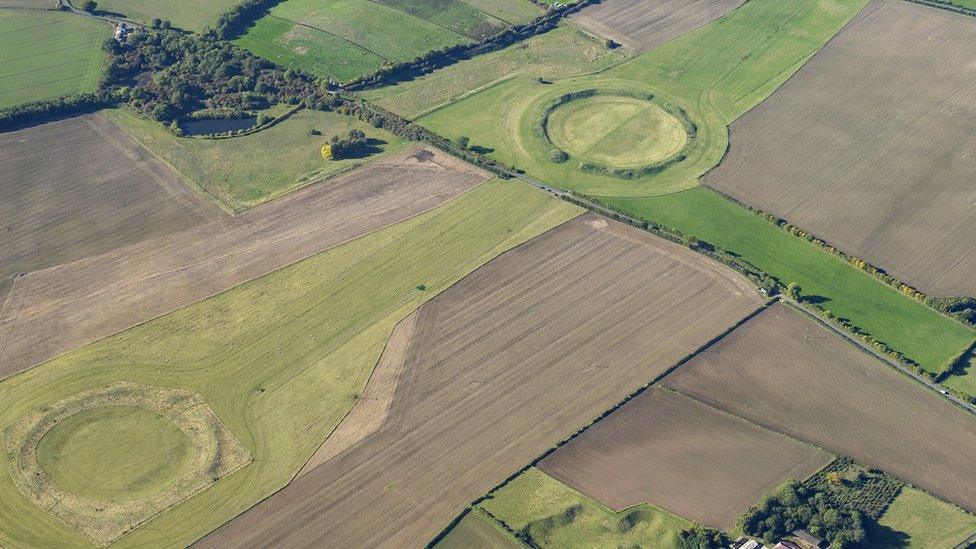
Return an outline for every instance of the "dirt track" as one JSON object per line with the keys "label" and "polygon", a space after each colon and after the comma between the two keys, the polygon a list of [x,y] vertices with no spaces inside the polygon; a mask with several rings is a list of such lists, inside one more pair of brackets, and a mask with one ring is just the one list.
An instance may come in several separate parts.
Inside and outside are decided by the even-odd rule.
{"label": "dirt track", "polygon": [[946,402],[940,396],[871,357],[798,312],[778,303],[745,323],[729,335],[664,378],[663,385],[735,415],[885,471],[971,511],[976,511],[976,422],[970,413]]}
{"label": "dirt track", "polygon": [[19,277],[0,316],[0,379],[73,349],[205,298],[349,240],[430,209],[486,180],[487,174],[440,153],[419,149],[396,155],[291,194],[237,216]]}
{"label": "dirt track", "polygon": [[585,215],[494,259],[422,307],[388,418],[377,433],[324,463],[204,539],[199,547],[292,546],[375,547],[423,546],[469,503],[514,471],[758,307],[762,299],[742,277],[692,252],[624,225]]}
{"label": "dirt track", "polygon": [[775,94],[732,125],[730,155],[704,179],[706,184],[745,203],[764,209],[887,271],[922,290],[935,295],[976,296],[976,131],[976,62],[976,18],[900,1],[875,0]]}
{"label": "dirt track", "polygon": [[570,20],[593,33],[612,39],[629,49],[639,52],[649,50],[698,27],[717,19],[743,4],[746,0],[610,0],[586,7],[578,13],[570,16]]}
{"label": "dirt track", "polygon": [[728,529],[734,526],[736,518],[759,500],[764,493],[773,489],[788,478],[804,479],[830,462],[832,456],[816,448],[762,428],[665,389],[654,387],[638,396],[540,462],[540,469],[617,511],[646,501],[684,517],[718,529]]}
{"label": "dirt track", "polygon": [[223,216],[221,210],[189,189],[175,173],[159,163],[135,141],[99,115],[87,115],[0,134],[0,301],[2,305],[13,276],[71,261],[216,220]]}

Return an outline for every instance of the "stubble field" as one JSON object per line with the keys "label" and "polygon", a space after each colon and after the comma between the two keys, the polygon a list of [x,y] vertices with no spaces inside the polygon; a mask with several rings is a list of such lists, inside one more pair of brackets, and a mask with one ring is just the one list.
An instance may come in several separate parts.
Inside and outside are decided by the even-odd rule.
{"label": "stubble field", "polygon": [[770,212],[885,270],[927,293],[942,296],[976,296],[976,192],[971,183],[976,172],[974,125],[976,116],[971,106],[976,100],[976,18],[898,1],[875,0],[782,88],[732,125],[732,146],[728,158],[704,179],[706,184],[745,203]]}
{"label": "stubble field", "polygon": [[789,478],[804,479],[830,462],[833,457],[816,448],[767,430],[665,389],[653,387],[633,399],[542,460],[537,466],[543,471],[617,511],[647,502],[708,526],[724,530],[732,528],[737,517],[758,501],[765,492],[770,491]]}
{"label": "stubble field", "polygon": [[969,458],[976,450],[976,420],[969,411],[960,409],[898,371],[879,362],[800,313],[783,305],[775,305],[753,318],[701,354],[665,377],[662,385],[747,420],[887,472],[969,510],[976,510],[976,464]]}
{"label": "stubble field", "polygon": [[435,207],[483,182],[488,175],[444,154],[418,148],[369,165],[239,215],[77,261],[26,274],[18,279],[0,316],[0,377],[8,376],[67,351],[206,298],[327,249]]}
{"label": "stubble field", "polygon": [[611,39],[633,51],[641,52],[652,49],[684,33],[715,20],[743,4],[746,0],[670,0],[660,1],[638,0],[605,1],[589,6],[571,16],[570,20],[598,35]]}
{"label": "stubble field", "polygon": [[[419,545],[427,542],[466,505],[534,457],[761,305],[760,295],[740,276],[690,251],[632,228],[587,215],[553,230],[485,265],[421,308],[386,422],[377,432],[295,480],[292,484],[205,538],[199,547],[228,547],[270,544],[326,544],[342,546]],[[327,500],[312,495],[329,493]]]}
{"label": "stubble field", "polygon": [[0,215],[0,309],[14,276],[82,258],[217,220],[223,217],[221,210],[186,187],[176,174],[156,161],[148,151],[99,115],[86,115],[0,135]]}

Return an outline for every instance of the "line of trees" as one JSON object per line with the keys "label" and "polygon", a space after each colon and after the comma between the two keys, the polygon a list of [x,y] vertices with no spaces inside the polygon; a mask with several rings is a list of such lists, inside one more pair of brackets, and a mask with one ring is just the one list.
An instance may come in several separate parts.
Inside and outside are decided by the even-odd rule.
{"label": "line of trees", "polygon": [[280,0],[245,0],[219,16],[213,27],[208,27],[204,32],[205,36],[223,40],[230,40],[241,35],[260,18],[267,14],[270,9],[282,1]]}
{"label": "line of trees", "polygon": [[50,100],[32,102],[15,106],[0,112],[0,131],[8,131],[59,119],[93,112],[113,105],[115,101],[110,94],[102,92],[100,93],[71,95]]}

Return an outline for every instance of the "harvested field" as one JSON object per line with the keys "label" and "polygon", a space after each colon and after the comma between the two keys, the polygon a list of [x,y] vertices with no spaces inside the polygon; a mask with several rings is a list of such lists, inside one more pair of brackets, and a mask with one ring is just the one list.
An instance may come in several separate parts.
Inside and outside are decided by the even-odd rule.
{"label": "harvested field", "polygon": [[588,6],[569,19],[591,32],[613,40],[633,51],[642,52],[656,47],[685,33],[719,18],[743,4],[746,0],[611,0]]}
{"label": "harvested field", "polygon": [[6,377],[62,353],[208,297],[346,241],[430,209],[486,180],[487,174],[446,155],[425,149],[414,149],[348,173],[233,217],[19,277],[0,316],[0,377]]}
{"label": "harvested field", "polygon": [[222,212],[187,187],[176,174],[155,160],[150,153],[114,125],[98,115],[88,115],[0,134],[0,220],[0,309],[14,276],[78,259],[220,219]]}
{"label": "harvested field", "polygon": [[761,298],[741,276],[688,250],[630,227],[587,215],[566,223],[488,263],[421,307],[388,418],[378,432],[312,470],[200,542],[201,547],[324,545],[347,547],[422,546],[470,502],[543,451],[760,306]]}
{"label": "harvested field", "polygon": [[541,461],[538,468],[617,511],[647,502],[708,526],[723,530],[733,527],[737,517],[788,478],[804,479],[829,463],[833,457],[816,448],[767,430],[665,389],[654,387],[638,396]]}
{"label": "harvested field", "polygon": [[771,97],[732,125],[731,151],[727,159],[704,179],[706,184],[745,203],[770,212],[885,270],[927,293],[943,296],[976,296],[976,188],[971,184],[976,173],[975,136],[976,112],[971,108],[976,100],[976,22],[974,18],[904,2],[875,0],[787,83]]}
{"label": "harvested field", "polygon": [[756,316],[691,361],[677,369],[662,381],[665,386],[755,423],[875,467],[967,509],[976,509],[976,463],[971,459],[976,452],[976,421],[971,414],[943,400],[939,395],[851,345],[802,314],[779,303]]}

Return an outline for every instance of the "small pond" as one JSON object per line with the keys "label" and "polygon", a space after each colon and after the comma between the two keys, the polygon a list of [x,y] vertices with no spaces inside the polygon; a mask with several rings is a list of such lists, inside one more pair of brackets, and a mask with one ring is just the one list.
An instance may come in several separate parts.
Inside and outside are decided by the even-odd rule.
{"label": "small pond", "polygon": [[225,119],[205,119],[191,120],[182,122],[180,126],[183,132],[187,135],[204,135],[217,134],[252,128],[257,122],[257,118],[253,116],[252,117]]}

